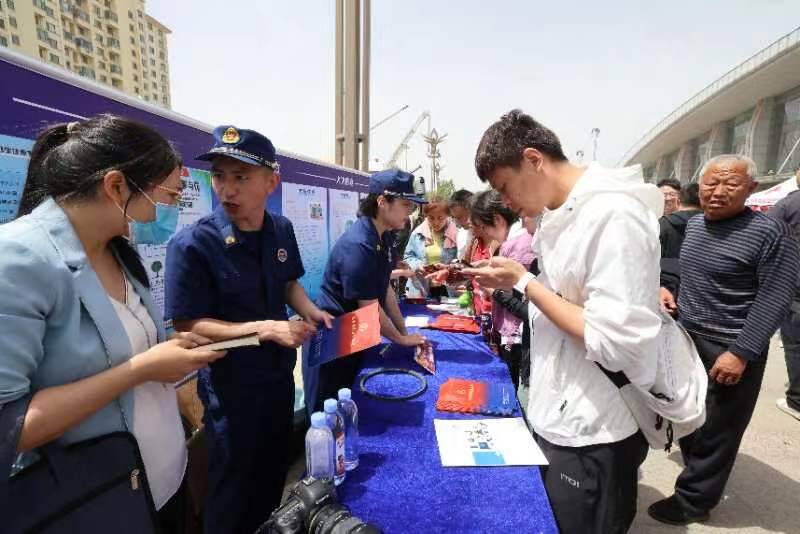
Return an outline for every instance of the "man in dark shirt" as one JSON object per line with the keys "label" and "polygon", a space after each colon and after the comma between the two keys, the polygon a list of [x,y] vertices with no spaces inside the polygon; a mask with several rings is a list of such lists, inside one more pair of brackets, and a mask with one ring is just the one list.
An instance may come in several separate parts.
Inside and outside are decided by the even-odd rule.
{"label": "man in dark shirt", "polygon": [[[315,306],[297,280],[305,274],[292,224],[287,218],[265,211],[266,198],[279,186],[280,177],[274,144],[260,133],[225,125],[214,129],[214,147],[197,158],[212,162],[211,182],[219,203],[214,212],[180,231],[169,243],[166,263],[166,314],[178,331],[191,331],[216,341],[257,333],[262,345],[231,349],[225,361],[219,360],[198,373],[198,394],[204,406],[204,430],[208,446],[208,492],[205,509],[204,532],[211,534],[253,533],[280,503],[289,464],[289,439],[292,429],[295,393],[293,374],[297,350],[315,331],[315,324],[330,326],[332,317]],[[287,321],[287,305],[292,307],[305,321]]]}
{"label": "man in dark shirt", "polygon": [[[677,305],[681,321],[692,337],[709,375],[706,422],[700,429],[680,441],[685,467],[676,482],[675,495],[649,506],[648,513],[656,520],[669,524],[682,525],[708,519],[710,510],[718,504],[735,461],[739,446],[756,404],[763,376],[770,339],[788,312],[795,289],[800,260],[800,253],[787,225],[745,207],[745,200],[757,187],[755,163],[748,157],[724,154],[710,160],[701,171],[700,198],[704,214],[689,220],[680,256],[681,290]],[[668,294],[663,299],[666,308],[674,308],[674,299]]]}
{"label": "man in dark shirt", "polygon": [[664,196],[664,216],[670,215],[680,209],[680,199],[681,185],[680,181],[674,178],[661,179],[657,184],[657,187],[661,190]]}
{"label": "man in dark shirt", "polygon": [[[800,291],[795,293],[790,313],[781,325],[781,337],[785,355],[789,384],[784,398],[777,399],[776,403],[779,409],[800,420]],[[795,238],[800,241],[800,191],[794,191],[776,204],[767,214],[788,224]],[[800,187],[800,166],[796,170],[796,179]]]}
{"label": "man in dark shirt", "polygon": [[661,287],[668,289],[676,299],[677,297],[680,274],[678,261],[681,247],[685,236],[687,222],[694,216],[702,212],[699,200],[699,186],[696,182],[682,186],[680,196],[680,209],[672,214],[663,216],[659,221],[660,231],[661,259]]}

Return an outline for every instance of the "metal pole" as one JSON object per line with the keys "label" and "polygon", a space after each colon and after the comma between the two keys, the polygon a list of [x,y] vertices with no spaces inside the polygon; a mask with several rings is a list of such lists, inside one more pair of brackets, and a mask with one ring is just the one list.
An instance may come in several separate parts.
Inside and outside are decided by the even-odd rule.
{"label": "metal pole", "polygon": [[374,130],[378,127],[387,122],[404,111],[409,108],[409,105],[405,105],[399,109],[370,127],[369,129],[370,131]]}
{"label": "metal pole", "polygon": [[344,26],[343,22],[344,12],[344,0],[336,0],[335,27],[335,160],[337,164],[343,165],[343,142],[344,138],[343,119],[343,100],[344,96],[343,77],[343,65],[344,61],[343,54]]}
{"label": "metal pole", "polygon": [[369,124],[370,118],[370,77],[371,33],[371,0],[363,0],[363,58],[361,78],[362,101],[361,104],[361,137],[362,144],[361,149],[361,170],[368,172],[369,166],[370,130]]}
{"label": "metal pole", "polygon": [[593,141],[593,161],[597,161],[597,150],[598,140],[600,132],[599,128],[593,128],[591,132],[592,133]]}
{"label": "metal pole", "polygon": [[360,80],[359,75],[361,54],[360,53],[360,4],[359,0],[345,0],[345,80],[344,125],[344,166],[356,169],[359,163],[358,152],[358,139],[360,92]]}

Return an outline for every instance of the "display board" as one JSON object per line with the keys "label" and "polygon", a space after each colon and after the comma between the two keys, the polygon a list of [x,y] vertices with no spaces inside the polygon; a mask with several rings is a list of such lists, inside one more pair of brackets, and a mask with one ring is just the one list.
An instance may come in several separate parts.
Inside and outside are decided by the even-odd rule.
{"label": "display board", "polygon": [[[182,155],[187,166],[183,171],[184,195],[180,208],[179,228],[192,223],[211,212],[218,204],[212,189],[207,163],[192,159],[208,149],[213,141],[210,134],[213,127],[139,101],[99,85],[0,48],[0,139],[0,224],[14,220],[23,189],[30,150],[38,133],[51,124],[80,120],[102,113],[111,113],[135,119],[152,126],[170,140]],[[294,225],[306,273],[301,281],[312,299],[317,295],[329,249],[356,215],[358,194],[367,192],[368,175],[279,151],[278,160],[281,165],[281,184],[266,203],[269,211],[287,216]],[[144,246],[140,251],[151,280],[154,297],[162,306],[166,246]],[[244,124],[240,127],[258,127]]]}

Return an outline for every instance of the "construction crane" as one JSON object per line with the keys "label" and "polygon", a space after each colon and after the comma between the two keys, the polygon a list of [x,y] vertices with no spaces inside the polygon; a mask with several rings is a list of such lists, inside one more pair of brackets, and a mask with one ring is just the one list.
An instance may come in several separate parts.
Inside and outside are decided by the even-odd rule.
{"label": "construction crane", "polygon": [[394,152],[386,165],[385,169],[398,168],[398,161],[404,150],[409,149],[408,144],[426,118],[428,121],[428,131],[430,131],[430,113],[427,111],[423,111],[414,124],[403,139]]}

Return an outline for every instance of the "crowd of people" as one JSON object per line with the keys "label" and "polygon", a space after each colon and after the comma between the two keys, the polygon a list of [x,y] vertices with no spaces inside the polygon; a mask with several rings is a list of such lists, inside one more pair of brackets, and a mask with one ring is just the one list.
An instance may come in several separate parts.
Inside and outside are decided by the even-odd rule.
{"label": "crowd of people", "polygon": [[[684,464],[673,495],[650,505],[648,513],[660,522],[679,526],[706,519],[720,500],[757,401],[771,338],[780,327],[790,384],[777,407],[800,420],[800,194],[791,194],[768,214],[748,210],[744,201],[757,188],[755,163],[744,155],[719,155],[704,164],[697,183],[644,183],[640,168],[608,169],[594,163],[584,167],[569,162],[555,133],[525,113],[515,109],[485,130],[474,159],[477,176],[490,187],[483,192],[457,191],[449,198],[419,196],[411,174],[395,169],[373,173],[356,221],[337,242],[328,258],[319,297],[313,302],[298,281],[305,273],[291,221],[263,209],[281,179],[274,146],[263,134],[226,125],[214,130],[214,146],[197,158],[210,162],[218,209],[176,233],[182,159],[168,142],[151,128],[121,117],[103,116],[49,128],[37,139],[30,163],[19,219],[0,227],[0,405],[29,402],[20,426],[18,465],[25,466],[38,448],[53,441],[65,446],[116,431],[132,432],[138,443],[161,530],[180,533],[185,516],[187,455],[173,383],[196,370],[209,451],[205,530],[214,534],[255,532],[280,502],[289,462],[297,348],[335,317],[378,302],[382,336],[408,348],[424,344],[424,336],[407,331],[400,307],[400,298],[444,298],[470,291],[474,315],[492,315],[491,345],[507,365],[529,427],[548,460],[541,476],[561,533],[627,533],[636,514],[639,469],[648,452],[648,442],[612,375],[620,374],[641,387],[652,384],[665,311],[676,318],[689,335],[708,374],[705,424],[679,441]],[[350,387],[361,367],[362,354],[303,368],[306,404],[312,412],[342,387]],[[150,296],[148,277],[132,245],[167,243],[165,318]],[[204,344],[256,333],[262,344],[223,351],[202,350]],[[455,261],[468,282],[449,283],[449,268]],[[287,305],[301,320],[288,320]]]}

